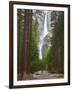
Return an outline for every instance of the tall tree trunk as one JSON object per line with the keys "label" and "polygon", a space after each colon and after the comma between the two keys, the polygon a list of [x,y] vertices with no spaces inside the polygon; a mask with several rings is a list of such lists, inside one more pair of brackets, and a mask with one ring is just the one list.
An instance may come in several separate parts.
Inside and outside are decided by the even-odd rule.
{"label": "tall tree trunk", "polygon": [[30,60],[29,57],[29,53],[30,39],[30,35],[32,27],[32,11],[30,10],[25,10],[25,15],[24,22],[25,20],[24,27],[24,31],[25,29],[24,34],[24,62],[23,71],[23,75],[22,79],[24,79],[24,80],[29,78],[30,69],[29,71],[30,67],[30,62],[29,64]]}

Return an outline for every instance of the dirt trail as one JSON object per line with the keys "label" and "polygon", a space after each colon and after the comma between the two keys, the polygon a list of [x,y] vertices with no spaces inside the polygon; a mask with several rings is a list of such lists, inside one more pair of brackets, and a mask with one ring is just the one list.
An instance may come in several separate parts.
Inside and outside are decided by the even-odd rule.
{"label": "dirt trail", "polygon": [[33,73],[35,74],[31,74],[31,79],[52,79],[63,78],[63,74],[58,74],[54,73],[53,75],[53,73],[49,73],[45,71],[39,71],[37,72]]}

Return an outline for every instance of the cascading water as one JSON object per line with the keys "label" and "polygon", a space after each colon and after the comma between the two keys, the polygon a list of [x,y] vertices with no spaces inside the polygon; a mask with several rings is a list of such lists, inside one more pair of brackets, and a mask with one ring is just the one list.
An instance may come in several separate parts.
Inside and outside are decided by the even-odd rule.
{"label": "cascading water", "polygon": [[42,59],[42,43],[40,43],[39,48],[39,58]]}
{"label": "cascading water", "polygon": [[40,35],[39,48],[39,59],[42,60],[42,48],[44,43],[44,39],[48,33],[47,26],[47,11],[45,11],[45,15],[44,22],[44,30],[42,34],[43,35]]}

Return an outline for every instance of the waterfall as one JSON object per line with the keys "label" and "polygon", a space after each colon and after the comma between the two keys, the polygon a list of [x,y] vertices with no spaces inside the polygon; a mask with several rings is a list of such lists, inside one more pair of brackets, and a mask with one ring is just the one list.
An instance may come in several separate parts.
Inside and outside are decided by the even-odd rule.
{"label": "waterfall", "polygon": [[40,44],[39,49],[39,58],[42,59],[42,44]]}
{"label": "waterfall", "polygon": [[42,60],[42,48],[44,43],[44,39],[48,33],[47,26],[47,11],[45,12],[44,23],[44,30],[42,34],[43,35],[40,35],[39,48],[39,59]]}
{"label": "waterfall", "polygon": [[45,14],[44,24],[44,28],[43,37],[42,39],[44,39],[48,33],[47,26],[47,11]]}

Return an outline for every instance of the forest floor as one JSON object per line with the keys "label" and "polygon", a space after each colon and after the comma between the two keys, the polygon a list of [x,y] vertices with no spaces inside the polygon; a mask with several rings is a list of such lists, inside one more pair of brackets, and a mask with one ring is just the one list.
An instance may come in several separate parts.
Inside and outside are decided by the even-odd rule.
{"label": "forest floor", "polygon": [[52,79],[63,78],[65,76],[62,74],[53,73],[49,73],[46,71],[39,71],[35,72],[35,73],[30,75],[30,79],[32,80],[37,79]]}

